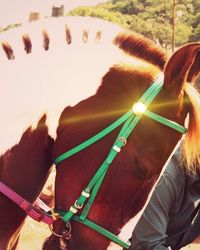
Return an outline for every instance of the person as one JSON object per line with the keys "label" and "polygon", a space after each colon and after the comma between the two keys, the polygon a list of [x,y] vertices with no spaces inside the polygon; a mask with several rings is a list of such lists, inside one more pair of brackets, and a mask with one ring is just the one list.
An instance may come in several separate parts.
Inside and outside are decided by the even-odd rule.
{"label": "person", "polygon": [[195,174],[187,173],[186,169],[181,161],[180,144],[172,156],[158,182],[156,185],[151,198],[134,230],[131,241],[131,246],[129,250],[172,250],[177,250],[193,242],[200,234],[200,175],[198,172],[198,166]]}

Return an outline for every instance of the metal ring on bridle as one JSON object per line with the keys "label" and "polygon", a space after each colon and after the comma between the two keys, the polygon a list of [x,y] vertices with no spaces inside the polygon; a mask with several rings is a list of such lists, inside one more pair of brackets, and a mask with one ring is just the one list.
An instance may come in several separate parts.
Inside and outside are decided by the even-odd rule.
{"label": "metal ring on bridle", "polygon": [[49,228],[52,234],[60,238],[65,238],[70,237],[72,229],[71,225],[69,221],[66,222],[67,230],[63,230],[63,232],[61,234],[57,233],[53,230],[53,227],[51,223],[49,226]]}

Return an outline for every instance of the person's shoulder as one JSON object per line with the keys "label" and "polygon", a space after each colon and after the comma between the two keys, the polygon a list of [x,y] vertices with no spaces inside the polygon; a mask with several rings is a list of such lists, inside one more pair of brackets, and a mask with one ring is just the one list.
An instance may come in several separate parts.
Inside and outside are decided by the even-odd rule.
{"label": "person's shoulder", "polygon": [[185,173],[184,167],[180,158],[180,151],[178,150],[179,151],[176,150],[172,156],[170,158],[166,164],[165,168],[159,179],[155,189],[158,194],[163,194],[167,197],[171,197],[170,200],[176,201],[178,197],[182,197],[182,195],[185,185],[186,178]]}
{"label": "person's shoulder", "polygon": [[180,147],[178,147],[167,163],[165,170],[163,173],[163,176],[170,178],[175,181],[179,182],[181,181],[182,183],[185,179],[185,170],[183,164],[183,162],[181,158]]}

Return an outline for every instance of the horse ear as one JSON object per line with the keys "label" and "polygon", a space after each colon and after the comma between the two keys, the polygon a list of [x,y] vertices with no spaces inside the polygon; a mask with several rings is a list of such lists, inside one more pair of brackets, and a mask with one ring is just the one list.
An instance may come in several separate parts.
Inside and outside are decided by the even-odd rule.
{"label": "horse ear", "polygon": [[184,84],[188,81],[193,83],[197,76],[200,71],[200,43],[192,43],[184,46],[179,49],[174,53],[166,64],[164,71],[165,78],[164,83],[165,89],[169,89],[173,88],[173,91],[177,91],[175,92],[179,94],[182,89]]}
{"label": "horse ear", "polygon": [[200,71],[200,50],[199,52],[198,50],[197,55],[192,65],[188,74],[188,76],[187,81],[193,83],[194,83]]}

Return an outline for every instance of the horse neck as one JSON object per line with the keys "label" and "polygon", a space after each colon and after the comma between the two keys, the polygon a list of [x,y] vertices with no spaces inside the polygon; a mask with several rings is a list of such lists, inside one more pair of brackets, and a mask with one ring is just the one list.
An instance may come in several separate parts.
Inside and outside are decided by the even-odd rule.
{"label": "horse neck", "polygon": [[[32,203],[40,193],[48,176],[51,164],[51,149],[54,141],[49,137],[47,128],[45,125],[45,116],[39,122],[37,128],[33,130],[29,128],[23,135],[19,143],[0,157],[0,179],[12,189],[24,198]],[[23,210],[22,210],[10,200],[5,197],[4,195],[0,194],[0,206],[1,210],[0,219],[0,225],[6,224],[0,227],[0,250],[5,250],[12,249],[14,250],[17,245],[17,240],[26,215]]]}
{"label": "horse neck", "polygon": [[40,192],[48,176],[51,164],[52,164],[51,157],[51,149],[53,144],[52,140],[48,134],[48,130],[45,125],[45,121],[46,117],[43,117],[39,122],[37,128],[33,130],[30,128],[25,131],[19,143],[13,147],[1,156],[1,172],[0,179],[13,189],[20,194],[25,198],[32,202],[36,198]]}

